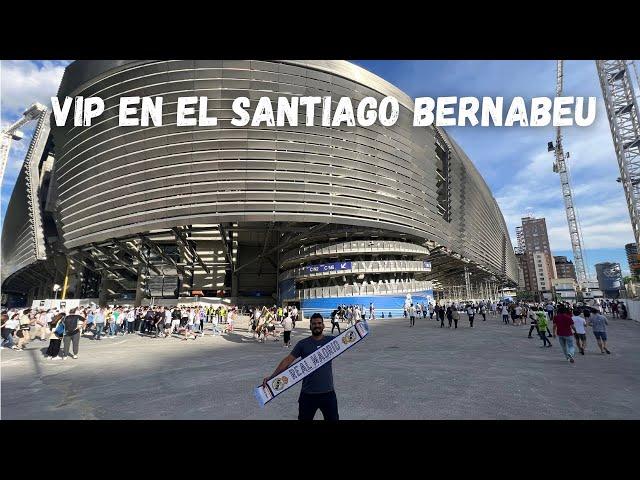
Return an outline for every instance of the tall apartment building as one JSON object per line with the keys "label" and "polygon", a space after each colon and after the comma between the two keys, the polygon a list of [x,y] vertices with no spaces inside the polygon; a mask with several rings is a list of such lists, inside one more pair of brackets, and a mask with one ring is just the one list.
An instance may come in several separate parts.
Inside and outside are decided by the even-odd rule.
{"label": "tall apartment building", "polygon": [[518,248],[521,253],[517,256],[523,273],[525,290],[536,293],[542,298],[551,298],[552,288],[552,280],[558,278],[555,262],[551,252],[547,231],[546,222],[544,218],[523,217],[522,226],[518,228],[517,234],[518,238]]}
{"label": "tall apartment building", "polygon": [[577,281],[575,266],[571,260],[568,260],[566,256],[553,256],[556,268],[557,278],[562,278],[566,279],[571,278]]}

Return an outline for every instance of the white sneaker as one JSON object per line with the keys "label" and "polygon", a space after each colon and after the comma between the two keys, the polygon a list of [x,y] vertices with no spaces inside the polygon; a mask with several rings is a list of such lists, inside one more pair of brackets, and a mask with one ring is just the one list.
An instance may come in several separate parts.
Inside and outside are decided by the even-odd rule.
{"label": "white sneaker", "polygon": [[60,357],[56,356],[57,357],[50,357],[52,361],[53,360],[60,360]]}
{"label": "white sneaker", "polygon": [[72,355],[73,360],[74,359],[77,359],[79,357],[76,355]]}
{"label": "white sneaker", "polygon": [[65,360],[69,357],[65,356],[61,358],[63,359],[64,360]]}

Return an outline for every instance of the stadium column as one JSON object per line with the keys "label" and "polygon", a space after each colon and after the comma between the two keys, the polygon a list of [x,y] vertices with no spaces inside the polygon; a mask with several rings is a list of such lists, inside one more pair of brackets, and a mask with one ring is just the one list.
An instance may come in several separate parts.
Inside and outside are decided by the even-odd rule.
{"label": "stadium column", "polygon": [[144,292],[143,288],[144,280],[142,273],[142,265],[140,262],[137,269],[136,292],[135,301],[134,306],[137,307],[141,306],[142,300],[144,296]]}
{"label": "stadium column", "polygon": [[108,280],[106,271],[102,271],[101,280],[99,291],[99,307],[107,307],[107,294]]}

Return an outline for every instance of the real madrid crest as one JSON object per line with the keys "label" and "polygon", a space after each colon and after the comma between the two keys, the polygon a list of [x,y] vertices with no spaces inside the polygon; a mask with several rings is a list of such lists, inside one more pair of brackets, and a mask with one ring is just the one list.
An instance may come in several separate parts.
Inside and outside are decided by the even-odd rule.
{"label": "real madrid crest", "polygon": [[285,387],[288,382],[288,377],[284,376],[278,378],[273,382],[272,386],[274,390],[278,391],[283,388]]}
{"label": "real madrid crest", "polygon": [[345,345],[353,342],[356,340],[356,336],[354,332],[353,331],[349,331],[344,337],[343,335],[342,341]]}

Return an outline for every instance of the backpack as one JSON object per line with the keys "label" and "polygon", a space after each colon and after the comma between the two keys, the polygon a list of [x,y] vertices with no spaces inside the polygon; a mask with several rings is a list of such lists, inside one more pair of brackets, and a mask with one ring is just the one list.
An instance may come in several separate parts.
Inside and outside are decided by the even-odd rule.
{"label": "backpack", "polygon": [[65,331],[64,322],[62,321],[60,321],[54,331],[55,335],[58,337],[59,337],[63,336]]}

